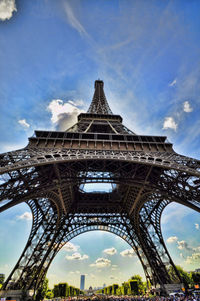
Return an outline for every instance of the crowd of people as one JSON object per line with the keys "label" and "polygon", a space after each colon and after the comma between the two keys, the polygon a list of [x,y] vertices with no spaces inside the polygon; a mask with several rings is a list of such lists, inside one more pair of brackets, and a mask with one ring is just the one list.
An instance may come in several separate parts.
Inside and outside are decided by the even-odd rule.
{"label": "crowd of people", "polygon": [[104,296],[106,295],[98,296],[93,296],[89,297],[87,296],[83,297],[65,298],[54,298],[47,301],[105,301],[103,300],[108,301],[200,301],[200,295],[196,295],[196,296],[192,294],[187,296],[178,294],[176,294],[169,296],[165,297],[157,296]]}

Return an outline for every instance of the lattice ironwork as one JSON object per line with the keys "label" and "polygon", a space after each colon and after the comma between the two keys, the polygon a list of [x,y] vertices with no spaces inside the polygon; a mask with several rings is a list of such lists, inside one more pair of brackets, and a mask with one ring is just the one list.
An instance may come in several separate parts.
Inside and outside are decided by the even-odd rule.
{"label": "lattice ironwork", "polygon": [[95,92],[93,98],[93,99],[87,113],[100,114],[104,114],[108,115],[109,114],[113,114],[109,106],[105,96],[103,87],[104,85],[103,81],[99,80],[98,80],[96,81],[95,82]]}
{"label": "lattice ironwork", "polygon": [[[170,202],[177,202],[200,212],[200,161],[180,155],[174,152],[171,144],[163,136],[138,136],[123,125],[121,116],[112,113],[107,102],[103,89],[103,82],[99,80],[95,82],[94,96],[88,112],[79,115],[77,123],[65,132],[41,131],[35,131],[35,135],[29,139],[29,144],[23,149],[6,153],[0,155],[0,212],[22,202],[26,202],[30,206],[33,216],[33,226],[27,244],[19,260],[4,285],[4,289],[32,289],[36,292],[41,286],[50,264],[63,245],[75,236],[88,231],[97,230],[109,231],[119,236],[129,243],[139,257],[147,278],[154,286],[173,283],[174,279],[170,279],[169,270],[173,268],[177,283],[182,281],[165,245],[160,226],[160,221],[163,210]],[[86,192],[82,187],[87,183],[113,183],[113,189],[109,192]]]}

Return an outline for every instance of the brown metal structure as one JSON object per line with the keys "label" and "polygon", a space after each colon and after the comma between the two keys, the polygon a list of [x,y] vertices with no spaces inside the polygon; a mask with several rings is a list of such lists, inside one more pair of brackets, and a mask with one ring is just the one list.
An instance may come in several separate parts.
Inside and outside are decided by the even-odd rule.
{"label": "brown metal structure", "polygon": [[[162,288],[166,284],[182,281],[168,252],[163,239],[160,225],[160,221],[163,210],[170,202],[176,202],[200,212],[200,161],[177,154],[173,149],[171,144],[162,136],[155,136],[137,135],[123,125],[121,116],[113,114],[107,102],[103,88],[103,81],[97,80],[95,84],[95,90],[92,102],[87,113],[81,113],[78,117],[78,122],[66,131],[35,131],[35,135],[29,139],[28,145],[23,149],[6,153],[0,155],[0,168],[1,178],[0,191],[2,204],[0,208],[0,212],[22,202],[26,202],[30,206],[33,216],[33,225],[27,244],[19,260],[4,285],[4,289],[38,290],[41,286],[50,264],[63,245],[74,237],[87,231],[98,230],[103,230],[111,232],[121,237],[130,244],[140,259],[147,279],[154,285],[160,284]],[[82,187],[87,183],[113,183],[113,189],[109,192],[87,192]],[[170,279],[169,269],[173,270],[176,279]]]}

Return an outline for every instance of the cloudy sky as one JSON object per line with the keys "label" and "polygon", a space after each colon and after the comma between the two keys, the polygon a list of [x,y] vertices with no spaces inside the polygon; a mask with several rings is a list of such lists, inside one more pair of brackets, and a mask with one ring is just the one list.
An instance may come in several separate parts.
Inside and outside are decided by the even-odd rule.
{"label": "cloudy sky", "polygon": [[[199,159],[200,133],[200,4],[199,0],[148,1],[144,0],[87,0],[83,1],[51,0],[0,0],[0,153],[24,147],[35,129],[56,130],[64,130],[76,121],[77,114],[88,109],[93,93],[93,82],[99,78],[104,80],[106,96],[113,112],[124,117],[124,124],[139,134],[166,135],[173,144],[176,152]],[[51,285],[59,281],[66,281],[76,286],[80,285],[80,273],[86,274],[86,286],[100,286],[116,282],[120,283],[136,273],[142,273],[141,265],[129,246],[119,238],[113,235],[100,232],[94,233],[90,232],[71,240],[71,244],[62,249],[53,262],[48,274]],[[170,204],[165,210],[162,219],[162,228],[165,241],[176,264],[182,265],[187,271],[200,267],[200,215],[179,205]],[[0,271],[8,275],[24,247],[31,229],[31,215],[28,207],[24,203],[1,214],[0,249]]]}

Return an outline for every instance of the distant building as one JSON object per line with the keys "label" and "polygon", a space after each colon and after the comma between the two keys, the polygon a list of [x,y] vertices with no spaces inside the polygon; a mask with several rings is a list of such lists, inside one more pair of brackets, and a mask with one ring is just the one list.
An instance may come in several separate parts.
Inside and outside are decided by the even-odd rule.
{"label": "distant building", "polygon": [[103,287],[103,288],[107,286],[106,285],[104,282]]}
{"label": "distant building", "polygon": [[195,270],[196,273],[200,273],[200,268],[198,268],[196,269]]}
{"label": "distant building", "polygon": [[80,280],[80,290],[84,290],[85,286],[85,275],[81,275]]}

